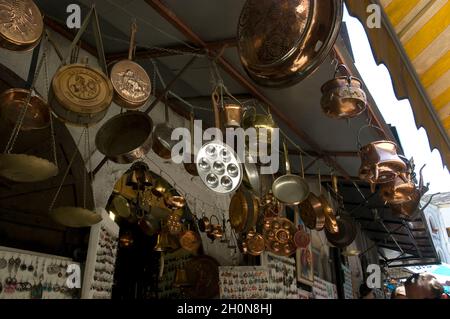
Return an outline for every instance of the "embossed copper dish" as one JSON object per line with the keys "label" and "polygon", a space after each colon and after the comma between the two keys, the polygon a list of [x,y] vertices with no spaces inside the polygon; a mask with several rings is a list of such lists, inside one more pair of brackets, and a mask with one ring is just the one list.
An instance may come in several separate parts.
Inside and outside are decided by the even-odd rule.
{"label": "embossed copper dish", "polygon": [[11,0],[0,0],[0,46],[9,50],[18,51],[25,51],[33,49],[41,40],[44,30],[44,25],[42,15],[39,9],[32,0],[23,0],[19,1]]}
{"label": "embossed copper dish", "polygon": [[181,247],[186,250],[190,252],[196,254],[201,245],[201,239],[199,235],[195,232],[191,230],[186,230],[188,231],[183,232],[179,239]]}
{"label": "embossed copper dish", "polygon": [[90,67],[86,64],[71,64],[62,67],[56,72],[53,78],[49,94],[49,102],[50,106],[56,115],[64,121],[76,125],[81,125],[83,126],[96,124],[104,118],[112,101],[113,95],[113,88],[111,83],[104,73],[100,71]]}
{"label": "embossed copper dish", "polygon": [[338,35],[342,19],[343,9],[343,0],[247,0],[242,10],[238,27],[238,48],[241,61],[243,66],[250,78],[260,85],[270,87],[284,87],[292,85],[302,80],[314,71],[323,61],[330,51]]}
{"label": "embossed copper dish", "polygon": [[135,109],[144,105],[150,97],[151,89],[151,82],[146,70],[137,63],[133,61],[133,56],[135,49],[135,35],[137,30],[137,26],[134,22],[131,27],[131,36],[128,59],[122,60],[114,64],[110,72],[110,78],[114,91],[114,102],[120,106],[127,109]]}
{"label": "embossed copper dish", "polygon": [[[0,96],[0,117],[6,120],[9,124],[14,125],[18,120],[22,111],[26,104],[28,96],[31,92],[29,90],[18,88],[14,88],[4,91]],[[50,114],[48,105],[39,95],[32,95],[20,129],[24,131],[47,128],[50,123]]]}
{"label": "embossed copper dish", "polygon": [[296,247],[293,239],[296,229],[293,223],[286,218],[275,217],[277,218],[265,218],[263,226],[263,236],[265,241],[266,249],[278,255],[285,256],[290,256],[296,251]]}

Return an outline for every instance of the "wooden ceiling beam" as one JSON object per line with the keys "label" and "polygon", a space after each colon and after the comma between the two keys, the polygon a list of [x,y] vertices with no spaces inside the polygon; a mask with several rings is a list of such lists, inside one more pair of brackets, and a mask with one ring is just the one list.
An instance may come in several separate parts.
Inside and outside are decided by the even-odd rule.
{"label": "wooden ceiling beam", "polygon": [[[225,72],[226,72],[236,81],[251,93],[256,98],[268,106],[273,114],[303,141],[309,145],[312,149],[323,156],[322,159],[329,165],[333,167],[345,178],[350,180],[351,178],[344,168],[332,158],[324,153],[316,142],[304,131],[296,124],[290,120],[288,116],[281,112],[279,108],[274,105],[265,95],[260,92],[252,82],[245,77],[228,61],[221,55],[218,55],[219,52],[210,52],[210,56],[214,56],[217,62]],[[161,16],[185,36],[186,36],[188,40],[203,48],[208,49],[206,42],[198,35],[171,10],[160,0],[146,0],[147,3]]]}

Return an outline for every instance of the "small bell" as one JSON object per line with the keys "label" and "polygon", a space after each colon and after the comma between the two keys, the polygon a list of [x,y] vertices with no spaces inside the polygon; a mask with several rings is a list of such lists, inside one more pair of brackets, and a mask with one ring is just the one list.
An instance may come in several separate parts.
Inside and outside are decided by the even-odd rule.
{"label": "small bell", "polygon": [[188,280],[186,271],[183,267],[182,269],[178,269],[176,270],[175,279],[173,285],[175,288],[179,288],[191,286],[191,285]]}
{"label": "small bell", "polygon": [[165,232],[160,232],[162,233],[158,234],[156,247],[155,245],[154,250],[154,251],[163,252],[169,250],[171,247],[172,249],[172,245],[169,241],[168,234]]}

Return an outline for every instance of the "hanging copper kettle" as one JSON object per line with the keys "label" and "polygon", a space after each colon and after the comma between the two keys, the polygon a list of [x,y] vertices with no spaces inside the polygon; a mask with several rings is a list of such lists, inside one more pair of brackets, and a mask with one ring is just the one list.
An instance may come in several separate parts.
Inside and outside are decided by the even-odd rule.
{"label": "hanging copper kettle", "polygon": [[378,127],[367,125],[360,128],[358,135],[358,145],[361,162],[359,173],[360,178],[368,182],[372,185],[385,183],[393,181],[399,174],[406,172],[407,167],[404,161],[397,155],[397,145],[391,141],[383,140],[372,142],[364,146],[361,146],[360,139],[360,134],[363,128],[372,127],[381,130]]}
{"label": "hanging copper kettle", "polygon": [[[338,65],[333,79],[326,82],[321,88],[322,95],[321,102],[321,106],[324,113],[328,116],[333,118],[344,119],[352,118],[357,116],[366,110],[367,98],[362,86],[362,81],[355,77],[351,76],[349,70],[344,64]],[[344,70],[346,74],[345,76],[337,76],[340,69]]]}

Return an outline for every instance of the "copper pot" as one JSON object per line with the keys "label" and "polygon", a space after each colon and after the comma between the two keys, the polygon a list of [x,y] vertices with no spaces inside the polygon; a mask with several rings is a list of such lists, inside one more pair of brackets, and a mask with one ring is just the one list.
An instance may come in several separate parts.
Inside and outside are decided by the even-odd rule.
{"label": "copper pot", "polygon": [[209,228],[209,234],[211,234],[216,239],[221,239],[223,236],[223,231],[222,226],[220,223],[220,221],[217,216],[213,215],[212,215],[210,219],[211,223],[214,217],[217,221],[217,223],[215,224],[211,224]]}
{"label": "copper pot", "polygon": [[[345,65],[341,64],[336,69],[335,77],[331,80],[325,83],[321,88],[322,93],[321,104],[323,112],[327,115],[333,118],[344,119],[352,118],[357,116],[366,110],[367,97],[362,87],[362,82],[360,79],[351,76],[349,71]],[[339,69],[345,70],[346,74],[345,76],[337,76]]]}
{"label": "copper pot", "polygon": [[93,125],[101,121],[105,116],[112,101],[113,95],[113,88],[111,82],[104,73],[91,67],[86,62],[83,64],[71,64],[61,67],[55,74],[52,80],[49,95],[49,104],[55,114],[62,120],[69,123],[80,126]]}
{"label": "copper pot", "polygon": [[180,209],[184,207],[186,203],[186,201],[184,197],[183,196],[173,195],[169,193],[164,195],[164,200],[167,207],[168,208],[174,210]]}
{"label": "copper pot", "polygon": [[115,116],[110,119],[98,130],[95,141],[98,150],[109,159],[117,163],[124,164],[131,163],[136,160],[141,158],[147,154],[151,146],[151,135],[153,127],[153,123],[150,117],[145,113],[137,111],[129,111]]}
{"label": "copper pot", "polygon": [[224,126],[227,127],[240,127],[241,123],[243,110],[241,105],[233,103],[234,104],[225,104],[224,107],[223,111],[224,121]]}
{"label": "copper pot", "polygon": [[203,232],[209,232],[209,230],[211,226],[209,218],[203,213],[202,217],[198,220],[198,226],[200,231]]}
{"label": "copper pot", "polygon": [[320,231],[324,228],[326,220],[321,201],[319,199],[314,193],[310,192],[307,199],[300,204],[300,214],[301,218],[305,224],[308,228],[313,230]]}
{"label": "copper pot", "polygon": [[328,55],[339,33],[343,11],[343,0],[331,0],[327,1],[319,0],[248,0],[244,5],[239,21],[238,30],[238,47],[240,59],[245,70],[251,79],[260,85],[270,87],[285,87],[293,85],[310,75],[324,60]]}

